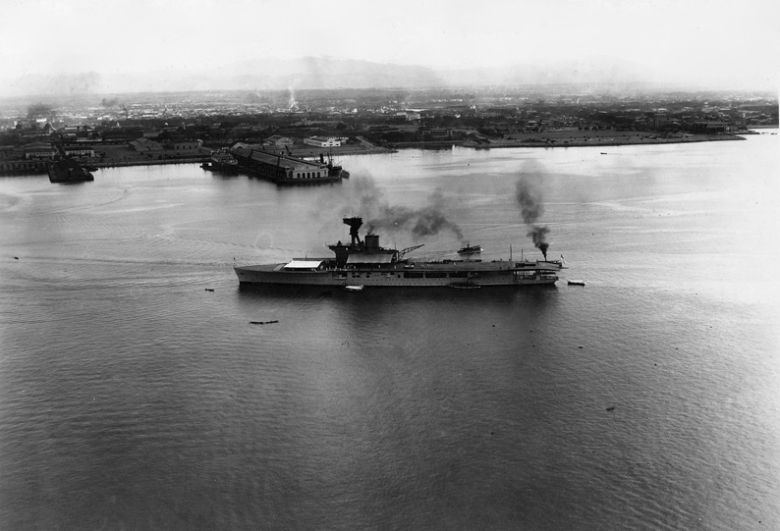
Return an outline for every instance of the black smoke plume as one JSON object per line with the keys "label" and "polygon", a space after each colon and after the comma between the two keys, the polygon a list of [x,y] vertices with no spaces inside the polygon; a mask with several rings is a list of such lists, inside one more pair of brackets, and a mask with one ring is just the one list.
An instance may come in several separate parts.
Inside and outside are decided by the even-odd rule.
{"label": "black smoke plume", "polygon": [[547,251],[549,244],[546,240],[546,236],[549,232],[549,228],[547,226],[543,226],[533,225],[531,231],[526,234],[531,237],[534,244],[542,253],[545,260],[547,259]]}
{"label": "black smoke plume", "polygon": [[528,177],[522,177],[517,181],[516,188],[516,198],[521,210],[521,214],[523,221],[530,229],[527,234],[532,240],[534,244],[542,253],[546,261],[547,258],[547,250],[550,244],[545,240],[549,230],[548,226],[537,225],[537,220],[540,218],[544,211],[542,198],[538,183],[534,180]]}
{"label": "black smoke plume", "polygon": [[386,230],[394,232],[403,231],[411,232],[414,238],[433,235],[445,230],[452,231],[459,240],[463,238],[462,232],[459,226],[447,218],[444,212],[446,205],[446,199],[439,190],[435,191],[429,196],[426,204],[418,209],[401,205],[391,205],[384,197],[382,190],[370,178],[354,179],[357,198],[353,198],[345,209],[348,213],[361,216],[365,220],[367,232]]}

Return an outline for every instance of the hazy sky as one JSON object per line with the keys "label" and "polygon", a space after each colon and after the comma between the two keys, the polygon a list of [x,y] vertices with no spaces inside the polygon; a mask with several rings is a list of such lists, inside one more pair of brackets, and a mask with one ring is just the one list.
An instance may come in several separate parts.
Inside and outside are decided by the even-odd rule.
{"label": "hazy sky", "polygon": [[96,71],[104,75],[165,70],[198,70],[251,58],[325,56],[451,69],[548,64],[573,61],[605,65],[615,63],[642,72],[649,78],[662,82],[692,83],[776,90],[778,85],[780,4],[777,0],[539,0],[467,0],[396,0],[383,2],[364,0],[246,0],[0,0],[0,83],[7,85],[23,75]]}

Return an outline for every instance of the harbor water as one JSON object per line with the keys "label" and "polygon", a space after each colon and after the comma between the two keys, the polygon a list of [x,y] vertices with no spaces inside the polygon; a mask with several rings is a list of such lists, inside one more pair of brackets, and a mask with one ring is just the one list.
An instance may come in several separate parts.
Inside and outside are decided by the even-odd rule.
{"label": "harbor water", "polygon": [[[405,151],[340,160],[352,176],[340,184],[282,189],[262,180],[205,172],[197,164],[100,169],[91,183],[55,186],[45,176],[0,178],[0,529],[780,529],[780,313],[777,136],[765,132],[742,141],[598,148]],[[555,288],[453,290],[246,289],[238,285],[232,264],[268,263],[296,257],[330,256],[326,244],[350,238],[340,219],[366,207],[433,208],[450,223],[427,235],[414,234],[404,226],[379,230],[382,246],[402,248],[424,243],[411,257],[450,259],[466,241],[483,246],[482,260],[541,257],[528,237],[515,193],[519,178],[531,179],[544,210],[536,223],[548,226],[549,256],[567,263]]]}

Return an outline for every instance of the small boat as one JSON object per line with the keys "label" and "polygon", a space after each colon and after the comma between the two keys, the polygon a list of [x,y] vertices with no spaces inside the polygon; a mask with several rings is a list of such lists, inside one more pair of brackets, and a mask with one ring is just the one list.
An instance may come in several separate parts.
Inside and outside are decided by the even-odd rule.
{"label": "small boat", "polygon": [[585,286],[585,281],[581,280],[568,280],[568,285]]}
{"label": "small boat", "polygon": [[457,289],[479,289],[481,286],[477,284],[470,282],[456,282],[448,285],[450,288]]}
{"label": "small boat", "polygon": [[263,325],[270,324],[274,324],[280,322],[277,320],[270,320],[268,321],[250,321],[250,324],[257,325]]}
{"label": "small boat", "polygon": [[364,285],[345,285],[345,290],[350,291],[356,292],[361,291],[364,289]]}
{"label": "small boat", "polygon": [[467,241],[467,244],[456,252],[460,255],[468,255],[481,253],[482,249],[480,245],[470,245]]}

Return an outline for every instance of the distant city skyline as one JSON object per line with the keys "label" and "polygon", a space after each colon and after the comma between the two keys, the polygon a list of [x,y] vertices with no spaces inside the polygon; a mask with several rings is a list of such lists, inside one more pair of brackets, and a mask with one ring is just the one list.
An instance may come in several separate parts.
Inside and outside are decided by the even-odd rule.
{"label": "distant city skyline", "polygon": [[[777,90],[780,44],[775,27],[779,10],[771,0],[749,0],[741,3],[697,0],[650,0],[629,2],[614,0],[559,0],[547,2],[516,2],[496,0],[479,3],[458,0],[417,2],[402,0],[382,4],[343,0],[327,3],[303,0],[289,2],[196,0],[188,2],[159,0],[109,1],[0,0],[4,15],[0,21],[0,97],[36,93],[108,93],[145,90],[228,89],[266,89],[289,85],[299,88],[334,88],[343,79],[343,87],[397,84],[417,84],[582,82],[606,84],[645,83],[695,89]],[[334,81],[321,68],[344,69]],[[351,66],[358,71],[353,79],[348,74]]]}

